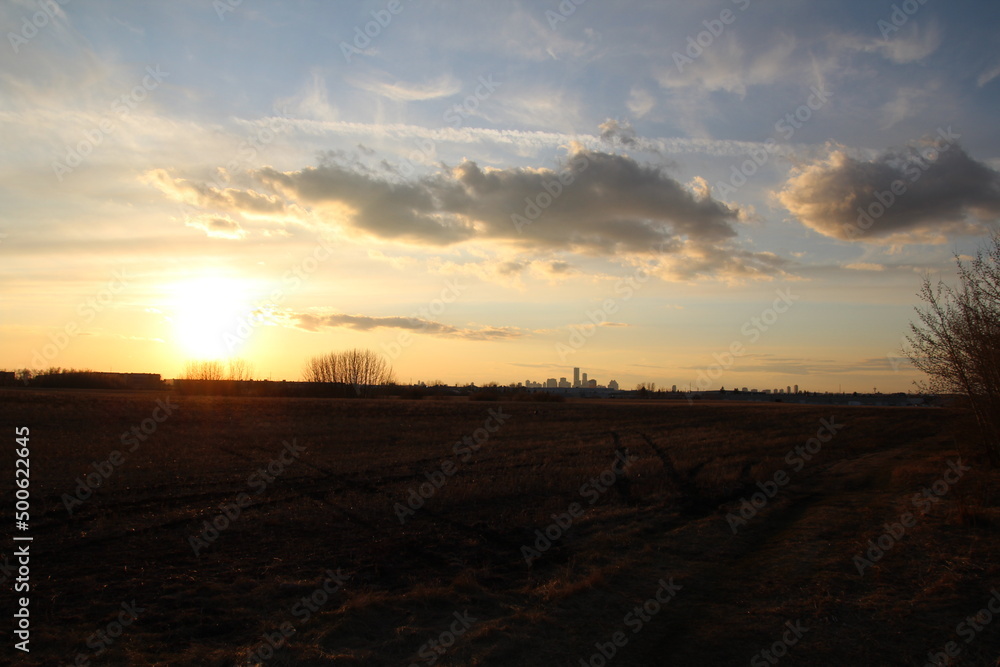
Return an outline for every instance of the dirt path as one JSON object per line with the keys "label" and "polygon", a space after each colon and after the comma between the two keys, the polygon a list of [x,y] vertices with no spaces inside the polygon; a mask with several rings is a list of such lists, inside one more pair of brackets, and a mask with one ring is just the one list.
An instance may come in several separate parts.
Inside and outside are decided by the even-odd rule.
{"label": "dirt path", "polygon": [[[910,665],[926,654],[927,639],[919,624],[890,638],[879,632],[885,620],[884,612],[858,602],[886,583],[874,577],[861,577],[852,561],[865,537],[878,537],[885,522],[898,520],[900,500],[910,495],[890,485],[895,467],[924,454],[902,446],[836,461],[812,471],[805,470],[734,536],[722,514],[685,526],[665,538],[674,541],[711,541],[702,564],[685,572],[688,582],[673,608],[657,625],[662,631],[633,664],[705,665],[772,664],[759,652],[786,637],[795,641],[774,655],[784,665],[842,665],[844,654],[851,654],[855,664]],[[907,562],[905,536],[885,558],[888,565]],[[838,657],[827,659],[833,646]]]}

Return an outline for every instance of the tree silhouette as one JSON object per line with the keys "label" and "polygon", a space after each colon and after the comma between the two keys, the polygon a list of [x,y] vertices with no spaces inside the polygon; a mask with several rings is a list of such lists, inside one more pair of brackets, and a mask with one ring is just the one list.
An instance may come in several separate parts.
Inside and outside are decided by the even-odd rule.
{"label": "tree silhouette", "polygon": [[910,324],[912,334],[906,338],[911,349],[904,351],[914,366],[930,377],[925,389],[932,392],[958,394],[967,398],[975,416],[990,463],[995,467],[1000,466],[1000,234],[994,232],[991,246],[985,253],[981,248],[969,263],[956,256],[960,285],[957,289],[940,282],[933,284],[925,278],[919,295],[926,305],[924,309],[917,308],[920,322]]}
{"label": "tree silhouette", "polygon": [[382,356],[370,350],[357,348],[343,352],[334,352],[313,357],[308,361],[303,371],[304,380],[314,382],[333,382],[353,385],[359,396],[364,397],[371,396],[378,386],[393,384],[395,380],[393,369]]}

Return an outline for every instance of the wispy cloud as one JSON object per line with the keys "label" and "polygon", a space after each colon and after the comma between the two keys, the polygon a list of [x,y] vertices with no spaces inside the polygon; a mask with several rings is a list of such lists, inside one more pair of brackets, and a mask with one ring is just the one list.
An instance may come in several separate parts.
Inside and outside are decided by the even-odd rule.
{"label": "wispy cloud", "polygon": [[293,327],[312,332],[333,328],[347,328],[359,331],[370,331],[378,329],[398,329],[430,335],[480,341],[516,339],[524,336],[525,332],[515,327],[477,326],[459,327],[417,317],[385,316],[372,316],[338,313],[319,314],[315,313],[287,313],[280,317],[282,321]]}

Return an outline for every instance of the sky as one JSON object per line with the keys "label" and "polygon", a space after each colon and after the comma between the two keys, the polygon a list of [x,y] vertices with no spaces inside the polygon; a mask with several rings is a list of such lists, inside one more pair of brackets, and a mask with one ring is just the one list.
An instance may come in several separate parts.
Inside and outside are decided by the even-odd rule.
{"label": "sky", "polygon": [[0,5],[0,282],[0,368],[62,367],[180,375],[190,360],[243,358],[261,379],[299,379],[309,357],[361,346],[385,356],[401,382],[502,383],[569,377],[577,366],[601,384],[769,388],[792,386],[815,391],[911,391],[920,377],[901,354],[923,279],[955,281],[955,257],[969,257],[984,244],[1000,216],[1000,41],[1000,5],[980,1],[830,2],[731,0],[670,2],[385,0],[350,2],[236,0],[156,2],[13,0]]}

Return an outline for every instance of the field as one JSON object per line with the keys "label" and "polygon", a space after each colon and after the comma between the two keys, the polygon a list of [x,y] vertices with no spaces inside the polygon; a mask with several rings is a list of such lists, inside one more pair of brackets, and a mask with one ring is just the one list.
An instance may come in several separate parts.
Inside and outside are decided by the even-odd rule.
{"label": "field", "polygon": [[[950,649],[952,665],[994,665],[1000,655],[1000,618],[975,617],[1000,587],[998,474],[986,467],[967,416],[958,410],[601,401],[534,403],[451,400],[378,400],[179,397],[156,393],[2,390],[0,420],[3,425],[4,565],[13,561],[14,427],[30,427],[31,653],[16,652],[6,625],[2,662],[29,665],[772,665],[921,665]],[[5,592],[4,614],[13,614],[14,597]],[[5,566],[5,590],[14,577]]]}

